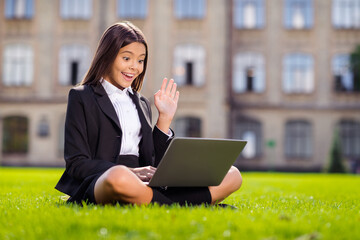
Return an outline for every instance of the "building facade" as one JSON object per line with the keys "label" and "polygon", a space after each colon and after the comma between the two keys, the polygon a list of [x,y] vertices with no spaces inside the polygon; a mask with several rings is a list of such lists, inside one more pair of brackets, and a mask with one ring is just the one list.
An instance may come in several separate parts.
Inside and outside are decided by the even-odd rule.
{"label": "building facade", "polygon": [[[164,77],[176,79],[181,95],[177,114],[172,126],[179,136],[197,136],[226,137],[226,122],[225,81],[223,77],[225,70],[225,38],[226,28],[225,5],[220,1],[207,1],[115,0],[0,0],[0,76],[0,134],[1,144],[0,164],[5,165],[50,165],[59,166],[63,165],[64,127],[68,90],[81,81],[89,66],[100,38],[106,28],[116,22],[128,20],[138,26],[145,34],[149,47],[149,59],[146,77],[141,94],[148,97],[153,105],[153,95],[160,87]],[[153,106],[153,124],[155,124],[157,112]]]}
{"label": "building facade", "polygon": [[270,169],[279,170],[318,171],[326,165],[335,127],[339,128],[345,155],[349,160],[360,159],[360,96],[358,86],[349,66],[349,55],[360,42],[360,0],[278,0],[274,1],[258,0],[80,0],[0,0],[0,133],[0,165],[63,165],[64,127],[68,92],[70,88],[80,82],[90,64],[100,38],[107,27],[118,21],[129,20],[143,30],[149,44],[149,59],[146,77],[141,94],[149,98],[153,107],[153,125],[158,115],[153,103],[153,95],[159,88],[164,77],[174,78],[179,86],[180,98],[177,112],[172,127],[178,136],[247,139],[248,145],[235,164],[244,169],[263,170]]}
{"label": "building facade", "polygon": [[350,55],[360,43],[360,1],[356,0],[349,1],[337,0],[330,1],[318,0],[288,0],[276,1],[254,0],[234,0],[228,13],[231,45],[228,57],[229,88],[230,96],[229,137],[248,139],[248,146],[239,162],[240,168],[306,171],[319,171],[326,167],[332,142],[336,129],[338,129],[343,148],[343,152],[348,164],[360,159],[360,99],[359,78],[355,78],[350,66]]}

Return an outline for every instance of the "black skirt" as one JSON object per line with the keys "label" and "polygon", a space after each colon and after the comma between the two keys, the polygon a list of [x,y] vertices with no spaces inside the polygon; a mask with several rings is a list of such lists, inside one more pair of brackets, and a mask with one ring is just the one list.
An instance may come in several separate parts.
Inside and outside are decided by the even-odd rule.
{"label": "black skirt", "polygon": [[[165,205],[178,204],[182,206],[187,205],[192,205],[211,204],[211,195],[208,187],[170,187],[164,188],[156,187],[152,187],[153,191],[153,196],[152,203],[156,203],[160,205]],[[69,198],[68,202],[73,203],[82,204],[82,202],[86,202],[88,204],[96,204],[94,194],[94,190],[95,184],[98,179],[104,172],[86,177],[83,182],[80,186],[78,190],[74,195]],[[139,167],[139,161],[137,156],[131,155],[120,155],[116,162],[119,165],[123,165],[132,168]]]}

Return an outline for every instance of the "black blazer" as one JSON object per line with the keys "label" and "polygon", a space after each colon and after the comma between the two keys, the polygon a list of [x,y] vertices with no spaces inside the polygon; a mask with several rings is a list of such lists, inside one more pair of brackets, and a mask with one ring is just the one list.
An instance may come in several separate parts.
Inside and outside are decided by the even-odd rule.
{"label": "black blazer", "polygon": [[[55,188],[71,196],[76,192],[84,181],[116,165],[116,161],[120,152],[122,133],[121,127],[114,108],[107,94],[101,84],[95,86],[85,85],[73,88],[69,92],[66,118],[65,125],[65,147],[64,156],[66,164],[66,169]],[[135,104],[140,118],[142,138],[139,145],[139,158],[140,166],[157,166],[165,152],[171,140],[168,136],[161,131],[156,126],[152,131],[151,122],[151,110],[149,101],[138,93],[134,91],[134,95],[129,94]]]}

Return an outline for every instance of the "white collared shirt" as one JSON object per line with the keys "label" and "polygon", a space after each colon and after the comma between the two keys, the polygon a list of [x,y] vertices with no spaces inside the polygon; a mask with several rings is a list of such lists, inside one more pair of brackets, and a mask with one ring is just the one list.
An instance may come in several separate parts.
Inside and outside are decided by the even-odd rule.
{"label": "white collared shirt", "polygon": [[128,94],[133,94],[133,90],[129,87],[122,90],[116,87],[109,82],[101,78],[101,83],[105,90],[113,105],[120,123],[122,131],[121,149],[119,155],[134,155],[139,156],[139,144],[142,138],[141,131],[141,125],[139,117],[136,106]]}

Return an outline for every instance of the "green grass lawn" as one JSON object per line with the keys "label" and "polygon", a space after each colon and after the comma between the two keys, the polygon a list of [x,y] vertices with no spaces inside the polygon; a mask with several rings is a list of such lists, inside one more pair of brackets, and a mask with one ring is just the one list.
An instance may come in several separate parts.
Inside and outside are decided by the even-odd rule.
{"label": "green grass lawn", "polygon": [[237,210],[208,207],[180,207],[176,206],[166,207],[153,206],[147,207],[97,206],[86,206],[82,207],[64,204],[61,198],[62,194],[53,188],[61,175],[62,169],[32,169],[0,168],[0,239],[138,239],[281,239],[360,239],[360,176],[349,175],[297,174],[262,173],[243,173],[244,182],[242,188],[227,199],[224,202],[237,206]]}

